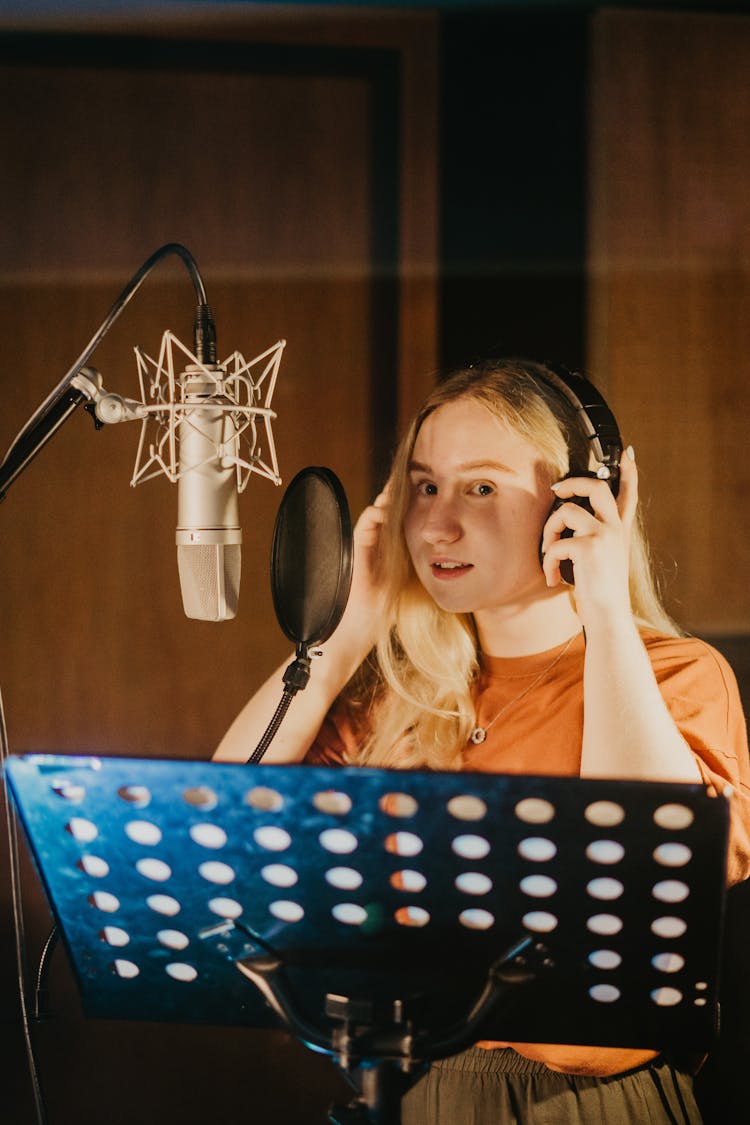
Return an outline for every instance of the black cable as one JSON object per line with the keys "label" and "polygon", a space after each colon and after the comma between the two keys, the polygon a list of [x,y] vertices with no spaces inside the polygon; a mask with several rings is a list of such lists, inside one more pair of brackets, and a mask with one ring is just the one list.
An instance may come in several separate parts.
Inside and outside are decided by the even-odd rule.
{"label": "black cable", "polygon": [[18,444],[23,441],[44,413],[66,390],[72,380],[85,365],[115,321],[130,301],[142,283],[157,263],[169,254],[176,254],[182,259],[190,274],[199,304],[199,313],[201,308],[208,308],[205,287],[194,258],[184,246],[178,243],[167,243],[152,254],[134,275],[118,297],[100,326],[58,384],[50,393],[15,439],[2,463],[4,464]]}
{"label": "black cable", "polygon": [[18,829],[18,823],[15,813],[10,792],[5,779],[5,767],[9,756],[9,752],[2,695],[0,690],[0,763],[2,770],[5,801],[9,854],[12,912],[14,928],[17,980],[23,1034],[35,1105],[38,1125],[47,1125],[47,1118],[31,1032],[31,1023],[29,1015],[25,954],[25,937],[21,888]]}
{"label": "black cable", "polygon": [[47,979],[51,962],[52,955],[59,941],[59,930],[54,923],[42,949],[37,970],[34,995],[34,1019],[38,1021],[49,1016]]}

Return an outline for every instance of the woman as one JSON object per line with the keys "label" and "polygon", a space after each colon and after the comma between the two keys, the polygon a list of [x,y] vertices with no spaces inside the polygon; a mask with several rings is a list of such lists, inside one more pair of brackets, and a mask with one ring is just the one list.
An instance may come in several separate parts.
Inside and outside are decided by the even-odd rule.
{"label": "woman", "polygon": [[[721,656],[700,641],[681,637],[658,603],[637,518],[637,472],[631,449],[621,460],[618,497],[606,480],[590,474],[588,440],[570,402],[555,387],[549,369],[527,361],[501,361],[458,372],[431,394],[401,443],[387,487],[356,523],[353,587],[346,612],[313,668],[309,687],[295,698],[266,759],[277,762],[351,763],[404,768],[462,769],[701,783],[720,791],[733,786],[729,879],[744,879],[750,869],[750,794],[746,732],[734,678]],[[539,1044],[488,1043],[436,1064],[403,1101],[403,1120],[411,1125],[499,1122],[700,1121],[687,1075],[679,1074],[652,1051]],[[281,695],[281,670],[249,701],[216,752],[219,759],[246,761]],[[572,565],[575,585],[563,581],[565,559]]]}

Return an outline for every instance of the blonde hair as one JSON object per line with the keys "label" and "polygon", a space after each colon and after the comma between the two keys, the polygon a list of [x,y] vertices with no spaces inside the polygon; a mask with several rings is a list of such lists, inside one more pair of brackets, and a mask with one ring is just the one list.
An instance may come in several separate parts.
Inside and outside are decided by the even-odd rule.
{"label": "blonde hair", "polygon": [[[442,406],[466,397],[483,405],[497,418],[536,446],[546,463],[551,481],[588,469],[590,457],[589,443],[570,404],[544,380],[545,367],[527,360],[500,360],[461,370],[436,387],[414,418],[395,455],[390,480],[389,512],[383,531],[380,561],[388,592],[388,612],[377,646],[345,692],[353,721],[361,728],[362,745],[355,762],[380,767],[455,769],[461,766],[461,754],[475,722],[471,688],[479,668],[478,641],[471,614],[452,614],[439,608],[418,580],[405,543],[403,524],[410,498],[409,466],[418,432],[427,417]],[[634,618],[639,624],[672,634],[679,632],[662,607],[655,584],[640,517],[632,533],[630,557],[630,594]]]}

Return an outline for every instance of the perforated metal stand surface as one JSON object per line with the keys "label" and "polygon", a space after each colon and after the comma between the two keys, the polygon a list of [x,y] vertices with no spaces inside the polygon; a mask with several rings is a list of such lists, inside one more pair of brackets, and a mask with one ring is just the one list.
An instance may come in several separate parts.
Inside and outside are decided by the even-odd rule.
{"label": "perforated metal stand surface", "polygon": [[[437,773],[34,755],[9,760],[9,783],[90,1016],[269,1027],[295,1021],[346,1068],[366,1067],[388,1055],[402,1071],[459,1048],[468,1020],[475,1038],[661,1048],[708,1046],[714,1032],[729,805],[699,786],[460,773]],[[534,971],[523,971],[527,955],[538,957]]]}

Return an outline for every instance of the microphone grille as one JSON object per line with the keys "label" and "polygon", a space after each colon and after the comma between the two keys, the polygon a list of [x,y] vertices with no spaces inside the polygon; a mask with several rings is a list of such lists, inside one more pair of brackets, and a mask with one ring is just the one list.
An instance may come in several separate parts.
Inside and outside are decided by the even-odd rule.
{"label": "microphone grille", "polygon": [[241,544],[201,544],[177,545],[178,567],[184,610],[187,617],[207,621],[219,621],[235,618],[238,606],[241,570]]}

